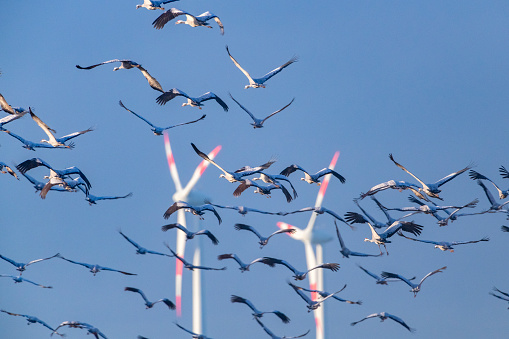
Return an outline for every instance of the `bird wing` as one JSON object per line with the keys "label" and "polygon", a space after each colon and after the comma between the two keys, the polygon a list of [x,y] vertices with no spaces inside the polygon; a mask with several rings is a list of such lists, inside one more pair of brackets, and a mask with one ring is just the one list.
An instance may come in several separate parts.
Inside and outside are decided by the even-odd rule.
{"label": "bird wing", "polygon": [[290,103],[285,106],[282,108],[272,113],[266,117],[261,121],[261,125],[262,124],[268,119],[278,113],[282,111],[286,108],[292,104],[295,98],[293,98]]}
{"label": "bird wing", "polygon": [[74,138],[80,135],[93,131],[94,130],[92,127],[85,130],[77,132],[72,133],[56,139],[57,142],[64,143],[69,140]]}
{"label": "bird wing", "polygon": [[470,241],[460,242],[452,242],[452,245],[459,245],[464,244],[475,243],[483,241],[489,241],[489,237],[485,237],[479,240]]}
{"label": "bird wing", "polygon": [[161,227],[162,231],[166,232],[167,230],[175,228],[179,229],[187,234],[189,232],[186,227],[178,223],[174,223],[172,224],[164,225]]}
{"label": "bird wing", "polygon": [[273,338],[278,338],[275,334],[266,327],[258,318],[259,317],[255,317],[255,319],[259,325],[263,328],[266,333]]}
{"label": "bird wing", "polygon": [[201,152],[192,142],[191,145],[196,153],[203,159],[214,165],[218,168],[226,175],[231,175],[225,170],[214,161],[208,157],[208,155],[202,152]]}
{"label": "bird wing", "polygon": [[15,178],[19,180],[19,179],[16,173],[10,167],[5,164],[1,162],[0,163],[0,171],[6,171],[11,175],[15,177]]}
{"label": "bird wing", "polygon": [[481,180],[477,180],[478,185],[481,186],[485,193],[489,201],[492,206],[496,204],[497,203],[490,191],[487,188]]}
{"label": "bird wing", "polygon": [[439,273],[446,269],[448,267],[446,266],[445,266],[441,268],[436,270],[429,273],[421,279],[421,280],[418,285],[420,287],[424,281],[424,280],[433,275],[437,273]]}
{"label": "bird wing", "polygon": [[15,110],[7,103],[3,96],[3,95],[0,94],[0,105],[1,109],[10,114],[16,114]]}
{"label": "bird wing", "polygon": [[242,109],[248,114],[255,123],[257,122],[257,120],[251,112],[241,104],[229,93],[230,96],[233,101],[237,103],[240,107]]}
{"label": "bird wing", "polygon": [[233,62],[236,66],[238,68],[242,71],[242,72],[248,79],[251,85],[255,83],[253,79],[247,71],[241,67],[239,63],[235,60],[231,54],[230,54],[228,46],[226,46],[226,49],[229,56]]}
{"label": "bird wing", "polygon": [[50,169],[52,169],[52,167],[40,158],[33,158],[28,160],[27,160],[17,165],[16,168],[23,174],[27,172],[29,170],[40,166],[44,166]]}
{"label": "bird wing", "polygon": [[93,200],[112,200],[125,198],[130,197],[132,196],[132,192],[129,193],[123,196],[98,196]]}
{"label": "bird wing", "polygon": [[214,19],[218,25],[221,31],[221,34],[224,35],[224,27],[222,23],[219,18],[215,15],[208,11],[206,12],[201,14],[196,17],[198,19],[205,22],[211,19]]}
{"label": "bird wing", "polygon": [[298,165],[294,164],[291,165],[284,169],[280,172],[280,175],[283,175],[287,177],[292,173],[296,171],[296,170],[300,170],[306,173],[307,173],[303,168]]}
{"label": "bird wing", "polygon": [[183,96],[187,98],[189,98],[189,96],[184,92],[176,88],[174,88],[170,90],[165,92],[158,97],[157,96],[156,101],[159,105],[163,105],[177,96]]}
{"label": "bird wing", "polygon": [[228,111],[229,108],[225,102],[215,94],[212,92],[208,92],[195,99],[198,103],[209,100],[214,100],[222,107],[224,111]]}
{"label": "bird wing", "polygon": [[172,310],[176,309],[176,305],[173,302],[166,298],[165,298],[158,300],[154,302],[154,304],[160,302],[162,302],[166,305]]}
{"label": "bird wing", "polygon": [[334,170],[328,168],[324,168],[316,173],[315,176],[320,177],[324,176],[325,175],[330,174],[334,175],[337,179],[339,179],[341,183],[345,183],[346,179]]}
{"label": "bird wing", "polygon": [[393,154],[389,154],[389,157],[396,165],[397,166],[409,174],[417,180],[423,187],[427,187],[427,185],[417,177],[409,171],[403,166],[394,160],[394,159],[392,155]]}
{"label": "bird wing", "polygon": [[98,66],[115,62],[129,62],[132,60],[127,60],[123,59],[123,60],[118,59],[114,59],[112,60],[106,61],[101,63],[85,67],[84,67],[77,65],[75,66],[79,69],[83,69],[86,70],[92,69]]}
{"label": "bird wing", "polygon": [[501,230],[504,232],[509,232],[509,227],[507,226],[503,226],[505,225],[501,226]]}
{"label": "bird wing", "polygon": [[289,192],[285,187],[281,184],[276,185],[272,184],[274,186],[270,189],[281,189],[281,190],[285,196],[286,199],[289,204],[293,199],[292,195]]}
{"label": "bird wing", "polygon": [[500,166],[499,170],[500,174],[503,178],[509,179],[509,172],[504,166]]}
{"label": "bird wing", "polygon": [[164,91],[162,87],[158,81],[152,76],[148,73],[148,71],[141,66],[138,67],[138,68],[146,79],[147,79],[148,82],[150,87],[160,92],[164,93]]}
{"label": "bird wing", "polygon": [[146,296],[143,291],[137,288],[131,287],[125,287],[124,291],[129,291],[137,293],[139,293],[146,303],[150,303],[150,302],[146,297]]}
{"label": "bird wing", "polygon": [[322,264],[312,268],[306,272],[310,272],[312,270],[320,268],[329,269],[334,272],[338,271],[339,267],[340,267],[338,263],[326,263]]}
{"label": "bird wing", "polygon": [[452,173],[445,177],[435,182],[434,185],[438,185],[436,186],[439,187],[444,184],[451,180],[457,176],[470,169],[474,166],[472,165],[468,165],[468,166],[456,172]]}
{"label": "bird wing", "polygon": [[178,202],[173,203],[166,211],[163,216],[167,220],[170,216],[172,214],[178,210],[182,208],[190,208],[190,205],[187,203],[182,201],[178,201]]}
{"label": "bird wing", "polygon": [[258,187],[255,183],[250,180],[246,179],[247,180],[242,180],[240,185],[237,187],[233,193],[233,195],[237,197],[241,195],[245,190],[251,186],[256,186]]}
{"label": "bird wing", "polygon": [[119,105],[129,112],[133,114],[137,117],[144,121],[149,125],[154,128],[157,128],[153,124],[143,117],[132,111],[123,105],[122,101],[119,101]]}
{"label": "bird wing", "polygon": [[234,303],[243,303],[247,305],[252,311],[256,313],[258,311],[252,303],[248,300],[244,298],[234,295],[232,295],[231,298],[231,302]]}
{"label": "bird wing", "polygon": [[212,211],[218,220],[219,224],[221,224],[222,220],[220,216],[213,206],[209,204],[202,205],[204,206],[202,207],[206,210]]}
{"label": "bird wing", "polygon": [[346,247],[345,244],[340,234],[339,229],[335,220],[334,221],[336,229],[336,233],[341,247],[343,251]]}
{"label": "bird wing", "polygon": [[251,226],[245,224],[237,223],[234,226],[235,229],[238,230],[245,230],[249,231],[253,233],[261,240],[262,238],[261,234],[255,229]]}
{"label": "bird wing", "polygon": [[271,238],[273,236],[278,234],[285,233],[294,234],[297,230],[293,228],[289,228],[287,229],[280,229],[274,232],[270,235],[267,238],[267,240]]}
{"label": "bird wing", "polygon": [[177,323],[175,321],[175,325],[177,326],[186,332],[192,334],[193,336],[197,336],[197,334],[188,330]]}
{"label": "bird wing", "polygon": [[139,249],[140,247],[141,249],[141,246],[128,237],[120,230],[117,231],[130,243],[134,246]]}
{"label": "bird wing", "polygon": [[8,262],[17,267],[21,265],[21,264],[15,261],[0,254],[0,258]]}
{"label": "bird wing", "polygon": [[190,124],[197,122],[204,119],[206,116],[204,113],[201,117],[195,120],[183,123],[181,123],[174,125],[163,128],[163,130],[171,129],[172,128],[179,126]]}
{"label": "bird wing", "polygon": [[56,131],[52,129],[41,120],[38,116],[33,113],[30,107],[29,108],[29,112],[32,118],[43,131],[47,134],[49,139],[50,139],[50,142],[56,142],[55,136],[52,134],[57,132]]}
{"label": "bird wing", "polygon": [[25,112],[8,115],[0,119],[0,127],[8,123],[18,119],[24,116],[27,112],[25,110]]}
{"label": "bird wing", "polygon": [[427,240],[417,239],[405,236],[403,233],[399,232],[398,231],[398,235],[399,235],[407,239],[419,242],[435,244],[436,245],[440,245],[440,242],[433,241]]}
{"label": "bird wing", "polygon": [[240,259],[237,255],[233,254],[223,254],[218,256],[218,260],[230,259],[234,259],[241,267],[244,267],[245,265]]}
{"label": "bird wing", "polygon": [[403,320],[398,317],[391,314],[385,312],[385,316],[397,322],[403,326],[411,332],[415,331],[415,330],[409,327]]}
{"label": "bird wing", "polygon": [[411,282],[406,278],[398,274],[387,272],[383,271],[381,274],[382,277],[387,278],[391,278],[398,279],[403,281],[408,285],[413,288],[415,288],[416,285]]}
{"label": "bird wing", "polygon": [[258,79],[255,80],[259,82],[259,83],[263,83],[270,79],[270,78],[274,76],[280,72],[291,64],[299,60],[298,59],[295,55],[294,57],[291,58],[291,59],[281,66],[269,72],[262,77]]}
{"label": "bird wing", "polygon": [[299,338],[307,335],[310,331],[309,329],[308,331],[298,336],[290,336],[292,337],[285,336],[281,338],[285,339],[298,338]]}
{"label": "bird wing", "polygon": [[157,29],[162,29],[166,24],[167,23],[173,19],[181,15],[189,15],[193,17],[195,17],[194,16],[184,11],[180,10],[176,8],[172,8],[166,11],[153,21],[152,25]]}
{"label": "bird wing", "polygon": [[86,267],[90,269],[92,269],[94,265],[79,262],[68,259],[62,256],[58,256],[62,259],[65,260],[74,264],[76,264]]}
{"label": "bird wing", "polygon": [[366,273],[372,277],[377,280],[382,280],[380,279],[382,278],[377,275],[371,272],[359,265],[356,265],[360,268]]}
{"label": "bird wing", "polygon": [[499,290],[498,288],[494,287],[493,290],[506,296],[509,297],[509,293],[504,292]]}
{"label": "bird wing", "polygon": [[380,315],[377,313],[373,314],[371,314],[362,319],[358,321],[353,322],[349,325],[353,326],[356,325],[356,324],[368,319],[375,317],[377,317]]}
{"label": "bird wing", "polygon": [[219,242],[217,238],[208,230],[200,230],[195,233],[195,235],[205,235],[211,240],[214,245],[218,245]]}
{"label": "bird wing", "polygon": [[401,228],[403,231],[411,233],[417,236],[420,235],[422,230],[423,226],[410,222],[398,221],[394,223],[385,231],[392,229],[388,232],[390,234],[389,237],[393,235],[396,230],[397,232],[396,227],[393,229],[390,228],[393,226],[397,226],[398,223],[402,225]]}
{"label": "bird wing", "polygon": [[369,222],[363,215],[356,212],[348,212],[346,213],[345,214],[345,218],[348,222],[353,223],[369,223]]}
{"label": "bird wing", "polygon": [[489,292],[489,294],[495,297],[505,301],[509,301],[509,298],[506,298],[502,296],[499,296],[493,293],[494,292]]}
{"label": "bird wing", "polygon": [[301,287],[297,286],[292,283],[288,281],[287,283],[291,286],[294,290],[306,303],[311,304],[314,302],[305,294],[303,292]]}
{"label": "bird wing", "polygon": [[354,229],[356,228],[352,226],[348,223],[336,213],[333,211],[324,207],[320,207],[320,210],[326,213],[327,213],[335,218],[340,221],[344,223],[350,227],[350,228]]}
{"label": "bird wing", "polygon": [[112,271],[121,273],[125,275],[136,275],[138,274],[131,273],[110,268],[97,265],[96,266],[101,270]]}
{"label": "bird wing", "polygon": [[60,256],[60,253],[58,253],[54,255],[46,258],[39,259],[33,260],[27,263],[25,266],[31,265],[31,264],[46,260],[51,259],[55,257]]}

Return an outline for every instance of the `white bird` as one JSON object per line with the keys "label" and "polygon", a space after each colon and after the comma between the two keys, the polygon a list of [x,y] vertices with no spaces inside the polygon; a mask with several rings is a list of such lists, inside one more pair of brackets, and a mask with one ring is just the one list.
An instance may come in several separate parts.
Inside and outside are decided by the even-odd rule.
{"label": "white bird", "polygon": [[174,310],[176,308],[175,304],[168,299],[166,298],[160,299],[154,302],[150,302],[146,297],[143,291],[137,288],[129,287],[125,287],[124,291],[129,291],[137,293],[144,299],[145,303],[147,309],[152,308],[155,304],[159,302],[163,302],[170,310]]}
{"label": "white bird", "polygon": [[249,212],[254,212],[263,214],[274,215],[280,215],[281,212],[269,212],[256,209],[243,206],[224,206],[211,203],[209,203],[213,206],[219,208],[236,210],[237,212],[243,216],[244,216]]}
{"label": "white bird", "polygon": [[59,256],[59,253],[56,254],[50,257],[39,259],[33,260],[27,263],[25,263],[17,262],[0,254],[0,258],[8,262],[14,266],[16,267],[16,268],[20,273],[20,275],[24,272],[29,265],[54,258],[55,257]]}
{"label": "white bird", "polygon": [[72,142],[68,145],[53,146],[47,143],[41,142],[34,142],[24,138],[8,130],[2,128],[0,131],[2,131],[6,133],[20,141],[23,145],[22,147],[28,150],[36,151],[35,150],[35,148],[42,148],[55,149],[60,148],[73,149],[74,147],[74,143],[72,143]]}
{"label": "white bird", "polygon": [[368,196],[372,196],[381,191],[388,189],[395,189],[401,192],[407,189],[412,191],[415,195],[424,200],[429,201],[429,199],[419,191],[421,189],[418,185],[404,181],[389,180],[389,181],[376,185],[371,188],[365,193],[361,193],[360,198],[361,200]]}
{"label": "white bird", "polygon": [[95,276],[98,272],[103,271],[110,271],[117,272],[121,273],[125,275],[136,275],[138,274],[130,273],[110,268],[94,264],[94,265],[75,261],[68,259],[60,255],[59,256],[60,258],[67,261],[72,263],[75,264],[83,266],[89,269],[91,273]]}
{"label": "white bird", "polygon": [[17,176],[16,172],[13,171],[11,167],[2,162],[0,162],[0,173],[4,174],[8,173],[14,177],[18,180],[19,180],[18,176]]}
{"label": "white bird", "polygon": [[176,127],[180,126],[194,123],[199,121],[205,118],[206,116],[205,114],[203,115],[198,119],[192,121],[169,126],[167,127],[159,127],[154,125],[146,119],[143,117],[132,111],[123,105],[122,101],[119,101],[120,106],[140,119],[144,121],[150,126],[151,126],[151,129],[155,136],[156,135],[162,135],[163,131]]}
{"label": "white bird", "polygon": [[285,336],[281,337],[276,335],[262,323],[259,319],[255,317],[255,319],[257,322],[272,339],[284,339],[299,338],[307,335],[310,331],[310,330],[303,334],[298,336],[290,336],[292,337]]}
{"label": "white bird", "polygon": [[[370,271],[357,264],[357,266],[361,269],[366,273],[375,279],[376,279],[376,284],[385,285],[387,285],[389,281],[390,282],[401,281],[398,279],[386,279],[385,277],[381,277]],[[414,277],[410,279],[408,280],[413,280],[416,278]]]}
{"label": "white bird", "polygon": [[[491,292],[489,294],[497,298],[502,300],[507,301],[509,302],[509,293],[504,292],[500,290],[495,287],[494,286],[493,290],[503,295],[496,295],[495,293]],[[509,307],[508,308],[509,310]]]}
{"label": "white bird", "polygon": [[39,284],[27,279],[21,277],[21,275],[19,276],[6,275],[0,274],[0,277],[5,277],[12,278],[15,284],[16,283],[20,283],[24,282],[24,281],[40,287],[45,288],[54,288],[51,286],[47,286]]}
{"label": "white bird", "polygon": [[0,130],[3,130],[3,126],[24,116],[29,111],[24,111],[20,113],[11,114],[4,117],[0,119]]}
{"label": "white bird", "polygon": [[158,255],[172,257],[171,255],[159,252],[153,251],[154,250],[149,250],[141,246],[137,243],[128,237],[120,230],[117,231],[131,244],[135,247],[136,247],[136,254],[139,254],[144,255],[148,253]]}
{"label": "white bird", "polygon": [[[25,173],[22,173],[23,176],[33,184],[36,191],[34,192],[36,193],[42,190],[47,183],[43,182],[37,180]],[[67,188],[59,186],[54,186],[49,189],[52,190],[62,192],[72,192],[74,191],[69,185]]]}
{"label": "white bird", "polygon": [[75,191],[67,185],[67,182],[54,171],[50,168],[50,175],[44,177],[48,179],[48,181],[43,187],[40,192],[40,198],[45,199],[47,194],[53,187],[57,186],[69,191]]}
{"label": "white bird", "polygon": [[63,337],[64,335],[59,333],[45,322],[41,320],[34,316],[27,315],[14,313],[6,311],[2,309],[0,311],[8,314],[14,316],[20,316],[26,318],[27,322],[28,321],[27,325],[33,324],[35,323],[39,323],[52,331],[52,332],[57,334]]}
{"label": "white bird", "polygon": [[186,20],[179,20],[174,23],[177,24],[186,24],[192,27],[202,27],[213,28],[209,25],[208,21],[212,19],[217,23],[220,29],[222,35],[224,35],[224,27],[222,23],[218,17],[208,11],[196,16],[184,11],[180,10],[176,8],[171,8],[154,20],[152,24],[156,29],[162,29],[168,22],[177,17],[182,15],[186,15]]}
{"label": "white bird", "polygon": [[341,181],[341,183],[345,183],[345,178],[341,175],[335,171],[329,168],[325,168],[321,170],[314,174],[311,174],[298,165],[293,164],[282,170],[280,174],[288,177],[289,175],[297,170],[304,172],[305,177],[300,179],[307,182],[310,184],[316,183],[317,185],[321,185],[319,178],[328,174],[331,174]]}
{"label": "white bird", "polygon": [[257,188],[253,193],[258,193],[265,196],[269,198],[271,197],[271,191],[274,189],[280,189],[285,196],[288,203],[292,201],[293,198],[286,188],[280,184],[279,185],[271,184],[264,186],[257,184],[254,180],[244,179],[235,190],[232,194],[236,197],[240,196],[245,190],[253,186]]}
{"label": "white bird", "polygon": [[[236,254],[230,253],[228,254],[222,254],[218,256],[218,260],[232,259],[236,261],[239,265],[239,269],[242,273],[246,271],[249,271],[250,266],[254,264],[255,263],[264,261],[264,257],[258,258],[254,260],[248,264],[245,264]],[[266,264],[272,267],[276,265]]]}
{"label": "white bird", "polygon": [[392,154],[389,154],[389,158],[400,168],[409,174],[417,180],[422,186],[421,190],[429,196],[436,199],[444,200],[437,195],[442,191],[439,188],[439,187],[453,179],[462,173],[472,168],[472,165],[468,165],[468,166],[456,172],[452,173],[441,179],[433,183],[425,183],[409,171],[403,166],[394,160]]}
{"label": "white bird", "polygon": [[263,311],[263,312],[257,309],[252,303],[252,302],[247,299],[240,297],[241,296],[232,295],[230,299],[232,303],[241,303],[245,304],[253,311],[252,315],[256,318],[261,318],[264,314],[271,313],[275,314],[278,318],[280,318],[283,323],[289,323],[291,319],[287,317],[284,313],[277,310],[271,311]]}
{"label": "white bird", "polygon": [[230,94],[231,99],[235,101],[251,118],[254,122],[250,124],[256,129],[257,128],[262,128],[265,121],[269,118],[282,111],[293,103],[294,99],[288,104],[282,108],[272,113],[263,119],[259,119],[254,116],[249,110],[242,105]]}
{"label": "white bird", "polygon": [[176,326],[177,326],[186,332],[191,334],[193,339],[213,339],[202,334],[198,334],[187,329],[183,327],[177,323],[175,321]]}
{"label": "white bird", "polygon": [[190,263],[183,258],[179,256],[171,249],[167,243],[165,243],[165,246],[170,250],[174,257],[175,257],[180,261],[181,261],[184,267],[189,270],[199,269],[208,270],[226,270],[226,267],[218,268],[214,268],[202,266],[197,266]]}
{"label": "white bird", "polygon": [[296,199],[298,195],[293,185],[289,179],[282,175],[276,175],[259,172],[260,176],[252,179],[254,181],[258,180],[262,180],[263,182],[272,184],[277,185],[281,185],[279,181],[280,179],[289,183],[293,191],[293,198]]}
{"label": "white bird", "polygon": [[294,273],[294,280],[304,280],[309,272],[315,269],[323,268],[328,269],[334,272],[339,270],[339,263],[324,263],[320,265],[314,267],[304,272],[298,270],[286,261],[280,259],[269,257],[264,257],[261,262],[270,266],[275,264],[279,264],[285,266],[289,269]]}
{"label": "white bird", "polygon": [[149,10],[157,10],[155,9],[165,10],[165,8],[161,7],[161,5],[173,2],[180,1],[178,0],[168,0],[164,1],[148,0],[144,0],[144,2],[145,3],[136,5],[136,9],[143,7]]}
{"label": "white bird", "polygon": [[436,270],[429,273],[421,279],[421,281],[417,284],[412,283],[410,280],[398,274],[387,272],[385,272],[385,271],[381,273],[382,277],[387,278],[392,278],[399,279],[403,281],[412,288],[411,292],[413,292],[415,297],[420,290],[421,286],[424,281],[424,280],[433,275],[441,272],[447,268],[447,266],[445,266],[441,268]]}
{"label": "white bird", "polygon": [[186,240],[189,240],[194,238],[195,236],[200,235],[205,235],[211,240],[214,245],[218,245],[219,242],[217,238],[208,230],[200,230],[196,232],[192,232],[190,231],[185,227],[180,224],[176,223],[172,223],[174,224],[170,224],[162,226],[162,231],[166,231],[170,229],[174,229],[176,228],[180,230],[186,234]]}
{"label": "white bird", "polygon": [[[500,189],[492,180],[481,174],[473,170],[469,170],[469,177],[474,180],[486,180],[490,181],[497,190],[499,194],[499,198],[501,199],[505,199],[509,194],[509,189],[505,190]],[[500,169],[501,173],[503,172],[502,169],[506,169],[502,166]]]}
{"label": "white bird", "polygon": [[99,336],[105,339],[107,339],[107,338],[100,330],[89,324],[83,322],[75,321],[65,321],[60,324],[51,335],[55,334],[57,330],[61,327],[65,326],[69,326],[71,328],[87,329],[87,334],[92,334],[94,335],[96,339],[100,339]]}
{"label": "white bird", "polygon": [[501,204],[497,202],[491,193],[484,184],[481,180],[477,180],[478,185],[481,186],[485,193],[491,205],[488,210],[484,211],[485,213],[506,212],[506,214],[508,210],[504,209],[502,207],[509,203],[509,200],[508,200]]}
{"label": "white bird", "polygon": [[280,72],[285,68],[298,60],[297,56],[290,59],[290,60],[281,66],[269,72],[260,78],[252,78],[248,72],[240,66],[240,65],[233,57],[230,53],[227,45],[226,48],[229,56],[233,62],[249,80],[249,85],[245,85],[245,89],[250,88],[265,88],[265,82]]}
{"label": "white bird", "polygon": [[376,255],[357,252],[352,251],[346,247],[342,238],[340,234],[339,229],[335,220],[334,221],[336,229],[336,233],[341,247],[340,253],[345,257],[349,258],[349,256],[355,256],[366,257],[370,256],[377,257],[383,255],[383,253],[378,254]]}
{"label": "white bird", "polygon": [[281,212],[280,215],[285,215],[303,212],[310,211],[312,211],[319,215],[326,213],[332,216],[336,219],[342,222],[348,226],[352,229],[356,229],[355,228],[338,215],[338,214],[331,210],[321,206],[319,207],[306,207],[295,211],[289,212]]}
{"label": "white bird", "polygon": [[190,212],[195,215],[199,216],[202,221],[205,211],[211,211],[215,215],[218,220],[219,224],[223,221],[215,209],[211,204],[205,204],[198,206],[193,206],[186,202],[182,201],[178,201],[171,205],[164,214],[163,216],[166,220],[175,212],[180,209],[184,209],[186,212]]}
{"label": "white bird", "polygon": [[[330,293],[325,291],[321,291],[314,289],[309,289],[301,287],[302,290],[313,293],[316,293],[320,295],[320,297],[325,298],[330,295],[332,294]],[[331,297],[341,302],[345,302],[349,304],[353,304],[362,305],[362,301],[353,301],[344,299],[337,296],[336,296],[334,292]],[[335,293],[338,293],[345,289],[347,285],[345,284],[343,288],[339,291]]]}
{"label": "white bird", "polygon": [[334,295],[335,294],[340,292],[340,291],[330,294],[318,300],[312,300],[303,292],[303,288],[295,285],[288,281],[287,282],[294,290],[307,304],[308,312],[309,312],[318,308],[321,304],[323,302]]}
{"label": "white bird", "polygon": [[222,107],[224,111],[228,111],[228,106],[222,99],[212,92],[208,92],[198,97],[192,97],[188,95],[184,92],[176,88],[171,89],[171,90],[164,92],[160,96],[156,98],[156,102],[160,105],[165,105],[169,101],[178,96],[182,96],[187,98],[187,102],[182,104],[182,106],[198,107],[200,110],[203,105],[202,103],[209,100],[214,100]]}
{"label": "white bird", "polygon": [[360,320],[355,322],[352,322],[351,325],[353,326],[360,322],[364,321],[364,320],[377,317],[381,319],[382,322],[387,319],[390,319],[395,321],[404,327],[411,332],[415,332],[415,329],[409,327],[403,320],[398,317],[393,315],[386,312],[383,312],[379,313],[371,314]]}
{"label": "white bird", "polygon": [[224,173],[219,176],[220,178],[224,178],[232,183],[244,180],[243,178],[246,176],[258,173],[265,169],[269,168],[276,160],[272,159],[268,162],[260,166],[254,167],[245,166],[238,170],[234,172],[230,172],[225,170],[214,161],[208,157],[205,153],[201,152],[192,142],[191,145],[196,153],[203,159],[208,162],[212,164],[218,168]]}
{"label": "white bird", "polygon": [[415,239],[415,238],[408,237],[402,234],[403,233],[398,233],[398,236],[399,235],[410,240],[426,243],[435,244],[434,248],[437,248],[443,251],[447,251],[454,252],[453,246],[465,244],[475,243],[483,241],[489,241],[489,237],[485,237],[479,240],[472,241],[458,242],[457,241],[451,242],[440,241],[440,242],[428,240]]}
{"label": "white bird", "polygon": [[267,237],[262,236],[256,229],[251,226],[245,224],[237,223],[233,227],[237,230],[246,230],[251,232],[255,234],[259,239],[260,248],[263,248],[268,242],[271,237],[277,234],[286,233],[292,234],[296,232],[296,229],[280,229],[274,232]]}
{"label": "white bird", "polygon": [[20,115],[22,115],[28,112],[28,111],[21,107],[13,107],[8,104],[2,94],[0,94],[0,109],[12,115],[22,114]]}
{"label": "white bird", "polygon": [[112,70],[115,71],[122,69],[138,68],[143,75],[147,80],[151,88],[160,92],[165,93],[162,87],[156,79],[148,73],[149,72],[139,64],[131,60],[123,59],[114,59],[107,61],[101,63],[85,67],[77,65],[75,66],[79,69],[85,70],[89,70],[102,65],[116,62],[120,62],[122,64],[118,67],[116,67]]}

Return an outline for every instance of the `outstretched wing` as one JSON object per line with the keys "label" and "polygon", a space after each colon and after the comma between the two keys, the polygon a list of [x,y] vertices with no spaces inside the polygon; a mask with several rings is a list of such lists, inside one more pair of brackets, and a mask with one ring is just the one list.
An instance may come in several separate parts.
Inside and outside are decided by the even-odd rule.
{"label": "outstretched wing", "polygon": [[270,79],[270,78],[274,76],[293,63],[299,60],[298,59],[295,55],[294,57],[291,58],[291,59],[281,66],[269,72],[262,77],[258,79],[255,79],[261,83],[263,83]]}
{"label": "outstretched wing", "polygon": [[261,125],[262,124],[268,119],[278,113],[282,111],[292,104],[295,98],[293,98],[290,103],[285,106],[282,108],[272,113],[266,117],[261,121]]}
{"label": "outstretched wing", "polygon": [[118,59],[114,59],[112,60],[106,61],[101,63],[85,67],[79,66],[81,65],[77,65],[75,66],[79,69],[87,70],[92,69],[98,66],[115,62],[130,62],[130,60],[128,60],[122,59],[124,60]]}
{"label": "outstretched wing", "polygon": [[164,93],[164,91],[162,87],[156,79],[148,73],[148,71],[141,66],[138,66],[139,69],[148,82],[150,87],[160,92]]}
{"label": "outstretched wing", "polygon": [[208,92],[195,99],[197,102],[201,102],[209,100],[214,100],[222,107],[224,111],[228,111],[229,108],[225,102],[215,94],[212,92]]}
{"label": "outstretched wing", "polygon": [[189,96],[184,92],[176,88],[174,88],[170,90],[165,92],[158,97],[157,96],[156,101],[159,105],[163,105],[177,96],[183,96],[187,98],[189,98]]}
{"label": "outstretched wing", "polygon": [[235,60],[231,54],[230,54],[228,46],[226,46],[226,49],[229,56],[233,62],[236,66],[238,68],[242,71],[242,72],[248,79],[251,85],[255,83],[253,79],[247,71],[241,67],[239,63]]}
{"label": "outstretched wing", "polygon": [[152,25],[157,29],[162,29],[168,22],[177,17],[181,15],[189,15],[194,17],[194,16],[184,11],[180,10],[176,8],[171,8],[162,14],[157,18],[153,21]]}

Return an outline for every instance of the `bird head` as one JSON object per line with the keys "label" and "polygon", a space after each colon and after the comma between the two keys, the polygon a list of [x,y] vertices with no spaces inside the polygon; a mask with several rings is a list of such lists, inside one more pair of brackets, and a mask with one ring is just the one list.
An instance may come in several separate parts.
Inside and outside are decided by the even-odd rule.
{"label": "bird head", "polygon": [[136,5],[136,9],[138,9],[143,6],[139,4],[140,5]]}
{"label": "bird head", "polygon": [[177,20],[175,23],[176,25],[179,24],[185,24],[185,21],[181,20]]}

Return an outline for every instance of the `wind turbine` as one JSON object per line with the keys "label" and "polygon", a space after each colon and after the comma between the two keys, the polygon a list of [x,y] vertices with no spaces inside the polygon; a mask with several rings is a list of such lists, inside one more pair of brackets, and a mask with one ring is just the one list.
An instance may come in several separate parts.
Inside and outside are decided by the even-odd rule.
{"label": "wind turbine", "polygon": [[[302,241],[305,248],[307,267],[309,269],[323,263],[323,249],[322,244],[331,240],[334,237],[324,232],[318,231],[313,229],[317,215],[317,213],[312,213],[308,223],[305,229],[301,229],[283,222],[278,222],[277,226],[282,229],[292,228],[298,230],[294,233],[288,235],[294,239]],[[323,306],[314,310],[316,329],[316,339],[324,339],[324,310]],[[311,290],[323,290],[323,272],[320,270],[313,270],[308,275]],[[321,207],[322,202],[331,176],[330,174],[324,177],[315,203],[315,207]],[[334,155],[328,169],[334,169],[340,153],[338,150]],[[312,300],[316,300],[318,295],[315,291],[311,295]],[[316,253],[313,249],[313,244],[315,245]]]}
{"label": "wind turbine", "polygon": [[[172,197],[173,201],[184,201],[194,205],[200,205],[205,203],[205,200],[211,200],[199,191],[192,190],[210,162],[203,160],[197,167],[187,185],[183,187],[180,181],[170,144],[168,133],[165,131],[163,134],[166,154],[171,176],[175,185],[176,190]],[[197,333],[202,333],[202,304],[201,281],[201,270],[194,270],[192,274],[193,298],[192,304],[193,320],[192,330]],[[181,261],[176,259],[176,279],[175,283],[176,295],[176,303],[177,317],[181,316],[182,275],[183,271],[183,265]],[[176,253],[183,258],[185,250],[186,238],[184,232],[177,232]],[[193,257],[193,265],[201,266],[201,241],[198,240],[195,245]],[[181,209],[177,211],[177,222],[186,227],[185,211]],[[213,160],[222,147],[220,145],[215,148],[207,156]]]}

